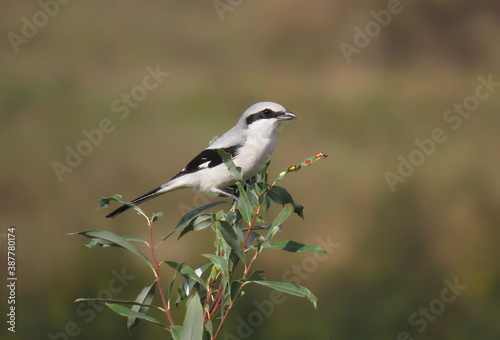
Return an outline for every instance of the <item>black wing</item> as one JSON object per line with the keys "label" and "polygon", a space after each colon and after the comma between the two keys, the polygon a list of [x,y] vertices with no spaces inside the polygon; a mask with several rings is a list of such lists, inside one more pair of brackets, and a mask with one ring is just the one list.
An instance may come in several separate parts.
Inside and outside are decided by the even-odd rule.
{"label": "black wing", "polygon": [[[223,161],[218,152],[217,149],[205,149],[187,164],[182,171],[172,178],[173,179],[177,178],[181,176],[189,173],[193,173],[203,169],[210,168],[214,167],[223,163]],[[230,154],[233,158],[237,155],[237,151],[240,146],[237,145],[225,148],[220,148]]]}

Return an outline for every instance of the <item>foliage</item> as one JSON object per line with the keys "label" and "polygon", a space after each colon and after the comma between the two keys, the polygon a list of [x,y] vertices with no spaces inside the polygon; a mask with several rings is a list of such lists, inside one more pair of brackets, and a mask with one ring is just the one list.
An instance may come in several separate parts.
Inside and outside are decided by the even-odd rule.
{"label": "foliage", "polygon": [[[112,201],[130,205],[147,220],[149,240],[117,235],[111,231],[101,230],[90,230],[73,233],[87,237],[91,241],[84,247],[93,248],[97,246],[122,248],[128,250],[142,260],[152,270],[154,279],[141,290],[134,301],[80,298],[76,302],[92,300],[102,302],[117,314],[127,317],[127,326],[129,330],[138,325],[140,321],[144,320],[169,330],[173,339],[216,339],[220,332],[236,300],[244,294],[244,288],[250,284],[258,284],[279,291],[301,297],[307,297],[316,308],[317,297],[307,288],[286,282],[266,281],[262,270],[254,269],[255,261],[265,248],[278,249],[290,252],[309,251],[326,254],[322,248],[289,240],[274,242],[270,242],[282,228],[283,223],[293,212],[303,218],[303,206],[295,202],[289,192],[276,184],[288,174],[327,156],[321,153],[307,159],[301,163],[291,166],[280,174],[272,183],[268,183],[268,161],[254,179],[246,182],[242,180],[241,169],[235,166],[229,154],[219,149],[220,154],[229,170],[238,181],[234,189],[239,198],[227,212],[222,210],[212,213],[205,211],[225,202],[219,201],[201,206],[187,213],[169,233],[156,243],[153,238],[153,225],[162,214],[154,214],[150,218],[137,206],[122,200],[122,196],[102,197],[99,202],[99,208],[105,208]],[[190,232],[202,230],[210,227],[214,234],[215,253],[211,254],[200,254],[209,261],[204,265],[195,269],[185,264],[166,260],[160,261],[156,258],[156,249],[173,234],[179,232],[179,239]],[[186,312],[182,326],[174,320],[171,312],[172,302],[177,306],[181,303],[186,303]],[[271,223],[266,222],[262,212],[267,213],[273,203],[282,206],[280,211]],[[160,267],[170,267],[174,272],[169,284],[165,285],[160,274]],[[153,309],[161,311],[165,317],[166,321],[158,320],[147,313]],[[184,280],[177,288],[177,299],[173,301],[177,275],[183,276]],[[144,243],[149,252],[149,258],[135,244]],[[162,302],[159,306],[153,304],[153,299],[156,295],[160,296]],[[243,270],[241,277],[235,278],[237,271],[241,266]]]}

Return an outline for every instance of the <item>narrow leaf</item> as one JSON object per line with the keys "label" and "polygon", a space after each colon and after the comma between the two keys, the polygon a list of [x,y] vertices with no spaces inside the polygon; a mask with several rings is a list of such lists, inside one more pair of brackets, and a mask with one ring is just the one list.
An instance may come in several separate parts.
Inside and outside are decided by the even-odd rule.
{"label": "narrow leaf", "polygon": [[180,270],[184,265],[185,264],[175,262],[173,261],[166,260],[161,262],[162,263],[164,263],[168,265],[175,270],[180,272]]}
{"label": "narrow leaf", "polygon": [[234,164],[231,154],[228,153],[222,149],[217,149],[217,150],[223,161],[227,167],[232,176],[238,181],[242,182],[243,181],[242,174],[242,169]]}
{"label": "narrow leaf", "polygon": [[114,196],[110,197],[100,197],[98,201],[98,206],[97,210],[103,209],[108,207],[111,200],[112,201],[116,201],[122,204],[124,204],[127,202],[122,201],[122,196],[119,194],[115,194]]}
{"label": "narrow leaf", "polygon": [[141,208],[131,202],[127,202],[122,200],[122,196],[118,194],[113,195],[115,196],[109,197],[102,197],[100,198],[98,203],[99,205],[97,209],[98,210],[108,207],[110,201],[117,201],[118,203],[126,205],[134,209],[137,213],[142,215],[143,216],[149,221],[149,217],[145,214]]}
{"label": "narrow leaf", "polygon": [[196,292],[187,302],[187,308],[184,321],[182,330],[180,336],[180,340],[202,340],[203,334],[203,309],[201,304],[200,299]]}
{"label": "narrow leaf", "polygon": [[268,191],[267,196],[269,197],[276,203],[282,205],[291,204],[294,208],[294,212],[302,218],[304,218],[303,211],[304,207],[302,205],[295,203],[290,193],[285,188],[278,186],[274,186]]}
{"label": "narrow leaf", "polygon": [[124,235],[122,237],[126,240],[130,242],[139,242],[147,244],[148,243],[144,240],[136,237],[132,237]]}
{"label": "narrow leaf", "polygon": [[[206,284],[204,280],[202,280],[200,276],[202,272],[200,269],[194,270],[190,267],[188,266],[184,266],[180,271],[181,274],[189,281],[193,281],[193,280],[198,283],[203,287],[206,288]],[[200,273],[198,275],[197,271],[198,272]]]}
{"label": "narrow leaf", "polygon": [[[142,305],[143,304],[150,304],[154,296],[156,284],[156,281],[152,281],[145,286],[141,291],[134,302],[140,303],[141,305],[137,305],[132,306],[130,310],[141,313],[146,314],[149,309],[149,307]],[[127,327],[129,330],[138,325],[141,319],[134,316],[129,316],[127,320]]]}
{"label": "narrow leaf", "polygon": [[[212,264],[210,263],[206,264],[194,270],[190,267],[183,264],[172,261],[162,261],[162,263],[165,263],[182,275],[186,279],[183,283],[179,285],[177,289],[178,297],[175,303],[177,305],[188,297],[189,293],[192,289],[197,283],[206,289],[206,283],[201,278],[202,273]],[[170,296],[172,291],[175,279],[175,274],[169,285],[168,295]]]}
{"label": "narrow leaf", "polygon": [[242,248],[243,241],[240,234],[237,234],[231,225],[225,221],[217,221],[217,224],[225,242],[229,245],[232,251],[237,254],[237,256],[241,259],[243,263],[246,263],[246,258]]}
{"label": "narrow leaf", "polygon": [[264,271],[260,269],[256,269],[248,276],[247,281],[250,281],[265,280],[264,276],[263,275]]}
{"label": "narrow leaf", "polygon": [[172,335],[172,339],[175,340],[180,340],[181,338],[182,326],[178,325],[174,325],[176,326],[171,326],[170,330]]}
{"label": "narrow leaf", "polygon": [[248,196],[248,194],[244,189],[241,183],[236,183],[239,192],[238,209],[246,223],[248,224],[252,221],[254,211],[253,206]]}
{"label": "narrow leaf", "polygon": [[89,238],[97,242],[102,241],[106,242],[111,245],[121,247],[126,249],[138,256],[142,259],[152,268],[154,268],[150,260],[133,245],[122,237],[119,236],[109,231],[103,230],[87,230],[89,231],[84,231],[73,233],[68,234],[71,235],[81,235]]}
{"label": "narrow leaf", "polygon": [[229,267],[228,260],[225,258],[221,256],[214,254],[203,254],[203,256],[208,258],[214,265],[216,268],[221,270],[224,277],[229,277]]}
{"label": "narrow leaf", "polygon": [[216,201],[218,202],[214,202],[204,205],[193,210],[184,215],[178,223],[170,233],[161,239],[160,243],[162,242],[172,235],[175,231],[184,229],[185,228],[191,223],[191,221],[200,215],[206,210],[212,207],[226,202],[222,201]]}
{"label": "narrow leaf", "polygon": [[[254,241],[255,239],[258,245],[259,244],[265,241],[265,238],[259,234],[253,231],[251,231],[249,236],[245,245],[245,248],[247,248],[251,247]],[[257,230],[257,229],[258,228],[254,229]]]}
{"label": "narrow leaf", "polygon": [[79,298],[74,301],[76,303],[82,302],[93,301],[104,303],[107,303],[125,305],[139,306],[143,306],[156,309],[162,311],[162,308],[161,308],[157,306],[148,304],[140,303],[134,301],[118,300],[114,299],[94,298]]}
{"label": "narrow leaf", "polygon": [[326,254],[328,253],[323,249],[324,248],[318,246],[305,244],[289,240],[287,241],[283,241],[270,243],[264,246],[266,248],[279,249],[291,252],[296,252],[311,251],[315,253]]}
{"label": "narrow leaf", "polygon": [[259,182],[263,184],[263,189],[267,189],[268,185],[268,173],[267,171],[271,161],[270,158],[263,166],[259,172],[258,175],[257,182]]}
{"label": "narrow leaf", "polygon": [[313,304],[316,309],[317,307],[317,299],[315,295],[311,291],[305,287],[300,286],[290,283],[285,282],[263,281],[259,280],[251,281],[252,282],[289,294],[301,297],[307,297]]}
{"label": "narrow leaf", "polygon": [[289,206],[285,206],[281,211],[275,219],[272,224],[266,236],[266,239],[269,240],[277,233],[280,228],[282,223],[290,216],[291,212],[291,207]]}
{"label": "narrow leaf", "polygon": [[304,219],[304,214],[303,212],[304,208],[305,207],[297,203],[295,203],[293,204],[294,208],[294,213],[295,213],[303,219]]}
{"label": "narrow leaf", "polygon": [[294,201],[291,195],[288,191],[288,190],[282,187],[278,186],[274,186],[268,191],[268,196],[272,198],[275,203],[282,205],[289,204],[287,203],[293,204]]}
{"label": "narrow leaf", "polygon": [[105,303],[107,307],[108,307],[116,313],[122,316],[129,317],[133,316],[134,317],[148,321],[152,323],[160,326],[164,328],[166,328],[166,326],[160,323],[155,319],[143,313],[138,312],[117,304],[111,303]]}
{"label": "narrow leaf", "polygon": [[183,236],[189,232],[194,231],[199,231],[204,229],[212,225],[212,214],[203,214],[198,216],[191,220],[187,227],[183,228],[178,238],[179,239]]}

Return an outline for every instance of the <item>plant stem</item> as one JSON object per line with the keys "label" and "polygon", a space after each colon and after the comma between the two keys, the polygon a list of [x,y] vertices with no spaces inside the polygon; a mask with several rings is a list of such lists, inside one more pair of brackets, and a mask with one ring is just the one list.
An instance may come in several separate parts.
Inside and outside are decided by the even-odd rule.
{"label": "plant stem", "polygon": [[156,258],[153,239],[153,218],[151,218],[148,223],[149,233],[149,249],[150,249],[154,267],[154,272],[155,278],[163,304],[164,310],[167,317],[171,326],[174,326],[175,324],[171,314],[169,305],[166,299],[161,282],[159,271],[160,264]]}
{"label": "plant stem", "polygon": [[[218,327],[216,332],[211,340],[215,340],[220,333],[227,317],[234,304],[234,302],[237,298],[241,291],[245,283],[242,283],[234,296],[234,299],[231,300],[226,310]],[[247,277],[254,262],[258,254],[258,252],[257,251],[246,268],[243,274],[242,279],[243,281]]]}
{"label": "plant stem", "polygon": [[242,248],[244,249],[246,248],[246,244],[253,227],[257,218],[259,214],[261,205],[260,206],[260,203],[256,206],[254,214],[251,221],[250,222],[247,232],[242,244]]}
{"label": "plant stem", "polygon": [[222,298],[224,294],[224,289],[222,280],[222,278],[218,288],[217,293],[214,299],[213,303],[208,312],[208,319],[212,319],[221,303]]}
{"label": "plant stem", "polygon": [[212,318],[211,316],[211,312],[215,304],[215,300],[212,296],[213,287],[217,278],[218,274],[219,276],[220,271],[217,270],[215,277],[209,279],[207,283],[207,290],[206,295],[205,302],[207,305],[211,303],[212,303],[212,307],[208,310],[204,310],[204,325]]}

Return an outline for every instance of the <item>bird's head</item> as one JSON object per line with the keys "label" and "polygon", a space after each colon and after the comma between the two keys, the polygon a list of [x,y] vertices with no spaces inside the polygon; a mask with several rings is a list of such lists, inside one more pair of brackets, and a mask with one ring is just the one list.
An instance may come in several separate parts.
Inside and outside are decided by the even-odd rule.
{"label": "bird's head", "polygon": [[249,107],[243,114],[239,122],[240,125],[253,132],[264,135],[269,134],[274,134],[279,126],[286,121],[296,119],[296,115],[288,111],[280,104],[272,102],[259,102]]}

